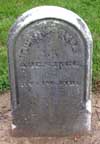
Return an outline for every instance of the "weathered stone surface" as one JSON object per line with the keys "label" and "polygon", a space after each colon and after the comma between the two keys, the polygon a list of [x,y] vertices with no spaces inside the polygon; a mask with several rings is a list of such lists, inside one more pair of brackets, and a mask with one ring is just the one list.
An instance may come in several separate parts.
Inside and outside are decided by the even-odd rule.
{"label": "weathered stone surface", "polygon": [[[43,6],[31,10],[27,12],[19,18],[12,28],[10,32],[9,40],[8,45],[9,56],[10,76],[12,97],[13,119],[13,126],[18,130],[25,131],[23,130],[31,131],[34,136],[63,136],[69,134],[86,131],[90,130],[91,124],[91,103],[90,94],[91,72],[91,58],[92,40],[91,35],[86,25],[83,20],[73,13],[69,11],[59,7]],[[51,13],[46,12],[51,10]]]}

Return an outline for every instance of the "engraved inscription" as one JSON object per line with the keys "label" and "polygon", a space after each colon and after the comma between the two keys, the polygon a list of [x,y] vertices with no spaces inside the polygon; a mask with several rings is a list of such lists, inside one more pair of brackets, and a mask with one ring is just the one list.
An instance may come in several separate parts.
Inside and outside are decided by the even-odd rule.
{"label": "engraved inscription", "polygon": [[27,67],[33,67],[31,68],[38,67],[42,67],[49,66],[56,67],[60,67],[58,68],[65,66],[74,66],[72,67],[77,66],[75,67],[79,66],[78,67],[82,66],[82,65],[80,61],[72,61],[58,62],[41,62],[29,61],[28,63],[24,63],[24,62],[20,64],[20,67],[26,68]]}
{"label": "engraved inscription", "polygon": [[[16,55],[15,54],[16,62],[16,75],[18,87],[19,99],[20,103],[23,98],[23,96],[27,96],[28,94],[27,100],[32,101],[32,97],[37,99],[39,98],[43,106],[44,104],[44,100],[40,98],[44,98],[43,97],[48,101],[46,102],[49,106],[50,98],[51,97],[53,97],[51,102],[56,101],[56,103],[58,106],[60,101],[59,100],[61,96],[65,99],[66,103],[70,103],[70,97],[74,97],[74,98],[71,103],[71,104],[75,103],[75,99],[79,96],[78,102],[83,100],[84,94],[84,87],[85,65],[85,50],[84,41],[76,29],[63,21],[55,20],[47,19],[49,20],[42,20],[35,22],[22,30],[18,38],[17,39],[15,51]],[[36,113],[35,110],[34,113]]]}

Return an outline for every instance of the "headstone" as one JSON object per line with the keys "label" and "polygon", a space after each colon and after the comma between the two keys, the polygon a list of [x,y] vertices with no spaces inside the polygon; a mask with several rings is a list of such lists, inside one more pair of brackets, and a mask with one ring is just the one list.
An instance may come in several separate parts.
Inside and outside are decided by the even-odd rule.
{"label": "headstone", "polygon": [[58,7],[54,6],[42,6],[40,7],[34,8],[28,11],[18,18],[16,22],[13,26],[10,31],[8,44],[9,69],[11,88],[12,111],[13,119],[13,123],[12,125],[13,131],[27,136],[29,133],[35,136],[62,136],[71,135],[77,133],[81,133],[90,131],[91,127],[91,70],[92,44],[92,40],[90,32],[87,26],[83,20],[79,16],[72,12],[63,8]]}

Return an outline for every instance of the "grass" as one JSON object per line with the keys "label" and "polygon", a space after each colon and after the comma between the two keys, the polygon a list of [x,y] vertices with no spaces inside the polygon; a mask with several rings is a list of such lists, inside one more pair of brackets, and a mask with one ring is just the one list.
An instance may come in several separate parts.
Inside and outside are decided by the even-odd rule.
{"label": "grass", "polygon": [[9,88],[8,75],[7,55],[7,47],[6,47],[8,32],[10,27],[14,22],[18,16],[19,16],[24,12],[34,7],[42,5],[55,5],[64,7],[73,11],[79,15],[85,20],[89,27],[92,33],[94,43],[93,58],[93,81],[99,81],[100,79],[100,0],[0,0],[0,91],[3,91],[8,89]]}
{"label": "grass", "polygon": [[3,91],[8,89],[9,87],[8,77],[8,73],[7,60],[7,53],[5,49],[5,47],[1,47],[0,50],[0,91]]}

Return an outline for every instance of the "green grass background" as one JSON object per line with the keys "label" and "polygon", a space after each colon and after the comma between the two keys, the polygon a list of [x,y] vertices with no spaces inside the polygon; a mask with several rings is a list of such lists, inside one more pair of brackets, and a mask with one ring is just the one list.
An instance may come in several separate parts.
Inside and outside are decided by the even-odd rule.
{"label": "green grass background", "polygon": [[1,92],[6,90],[9,89],[8,73],[7,54],[7,41],[8,33],[9,29],[14,22],[15,22],[16,18],[22,14],[24,12],[34,7],[42,5],[52,5],[61,6],[65,8],[69,9],[81,16],[85,21],[87,23],[90,30],[92,34],[94,43],[93,58],[93,82],[98,81],[100,80],[100,39],[100,0],[0,0],[0,90]]}

